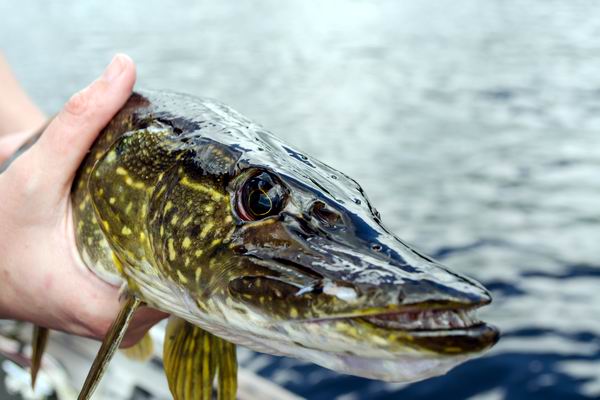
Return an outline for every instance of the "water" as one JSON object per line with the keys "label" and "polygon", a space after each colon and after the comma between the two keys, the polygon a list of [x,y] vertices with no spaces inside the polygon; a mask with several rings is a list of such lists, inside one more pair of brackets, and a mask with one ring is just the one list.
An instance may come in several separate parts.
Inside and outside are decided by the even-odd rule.
{"label": "water", "polygon": [[221,99],[305,151],[352,176],[362,184],[387,223],[399,236],[457,269],[482,281],[493,293],[495,302],[483,315],[503,329],[503,339],[488,355],[456,368],[446,376],[410,385],[395,385],[345,376],[294,360],[255,354],[242,361],[247,367],[309,399],[419,399],[423,398],[534,399],[600,398],[600,183],[600,40],[600,5],[590,1],[365,1],[339,0],[313,6],[303,1],[208,2],[190,1],[167,6],[160,2],[0,2],[0,45],[27,89],[48,114],[56,111],[68,96],[91,80],[116,51],[126,51],[138,62],[139,87],[171,89]]}

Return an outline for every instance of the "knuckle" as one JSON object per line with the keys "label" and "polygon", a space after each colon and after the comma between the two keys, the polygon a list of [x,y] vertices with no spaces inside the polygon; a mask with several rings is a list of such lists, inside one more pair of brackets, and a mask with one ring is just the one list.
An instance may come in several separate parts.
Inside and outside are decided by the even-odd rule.
{"label": "knuckle", "polygon": [[[81,91],[74,94],[65,104],[62,111],[58,114],[57,118],[60,126],[69,130],[78,129],[82,126],[86,126],[97,117],[99,111],[102,107],[102,99],[104,99],[107,86],[106,82],[99,80]],[[68,131],[65,135],[68,136]]]}
{"label": "knuckle", "polygon": [[84,114],[88,107],[89,97],[87,88],[79,92],[78,92],[71,97],[64,106],[64,110],[68,115],[77,116]]}
{"label": "knuckle", "polygon": [[[76,314],[71,314],[72,325],[77,328],[72,329],[76,334],[101,340],[109,330],[112,324],[112,319],[109,315],[105,315],[92,307],[87,307],[76,307],[77,309]],[[79,301],[73,293],[72,297],[73,301]]]}
{"label": "knuckle", "polygon": [[85,322],[82,321],[85,326],[87,331],[88,331],[88,335],[96,339],[103,339],[106,335],[110,328],[112,324],[112,320],[94,318],[92,315],[90,318],[86,318]]}

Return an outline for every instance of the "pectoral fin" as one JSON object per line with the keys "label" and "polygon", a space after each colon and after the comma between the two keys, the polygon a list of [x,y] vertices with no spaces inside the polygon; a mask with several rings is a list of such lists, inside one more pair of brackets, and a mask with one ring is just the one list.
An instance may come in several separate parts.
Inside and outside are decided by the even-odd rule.
{"label": "pectoral fin", "polygon": [[223,340],[198,327],[178,318],[171,317],[167,326],[164,348],[163,359],[164,366],[171,392],[175,400],[184,400],[193,399],[212,400],[213,379],[218,375],[218,400],[235,400],[235,395],[237,384],[237,364],[234,345]]}
{"label": "pectoral fin", "polygon": [[33,330],[32,351],[30,374],[31,374],[31,384],[32,388],[34,390],[38,372],[41,366],[42,358],[45,351],[48,339],[49,333],[49,329],[35,325]]}
{"label": "pectoral fin", "polygon": [[124,300],[120,311],[107,334],[94,361],[77,400],[85,400],[90,399],[114,354],[119,347],[124,337],[135,311],[142,305],[142,301],[135,297],[128,295]]}
{"label": "pectoral fin", "polygon": [[129,358],[141,362],[149,360],[153,356],[154,347],[152,339],[149,333],[146,333],[142,339],[138,343],[131,347],[121,350],[122,353]]}

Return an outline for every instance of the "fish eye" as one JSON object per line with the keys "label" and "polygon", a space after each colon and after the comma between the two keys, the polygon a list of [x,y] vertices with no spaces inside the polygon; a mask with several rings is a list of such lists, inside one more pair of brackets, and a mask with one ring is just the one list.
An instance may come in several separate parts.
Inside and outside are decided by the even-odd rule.
{"label": "fish eye", "polygon": [[240,217],[246,221],[253,221],[262,219],[279,213],[284,208],[287,198],[287,190],[277,177],[270,173],[265,171],[259,171],[248,178],[243,184],[237,194],[237,210]]}

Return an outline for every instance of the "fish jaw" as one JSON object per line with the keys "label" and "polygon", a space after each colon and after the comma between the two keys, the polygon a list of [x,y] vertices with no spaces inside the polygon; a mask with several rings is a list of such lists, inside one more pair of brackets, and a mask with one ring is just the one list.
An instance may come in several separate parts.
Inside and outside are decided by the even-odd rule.
{"label": "fish jaw", "polygon": [[467,355],[448,357],[427,357],[411,355],[405,355],[392,359],[385,359],[338,353],[334,354],[306,349],[296,356],[335,371],[365,378],[397,383],[405,383],[414,382],[444,374],[456,366],[473,357]]}
{"label": "fish jaw", "polygon": [[[379,231],[375,242],[361,238],[356,234],[356,229],[348,228],[351,233],[320,235],[309,227],[302,228],[297,217],[288,216],[275,221],[261,223],[249,228],[232,241],[232,246],[241,254],[240,261],[255,265],[239,269],[252,272],[229,281],[229,295],[255,310],[256,314],[264,314],[268,323],[304,321],[334,321],[338,323],[347,319],[373,325],[374,328],[405,330],[426,330],[447,319],[447,329],[464,328],[481,323],[473,317],[475,309],[489,304],[491,300],[489,292],[477,282],[452,271],[418,252],[389,234],[380,226],[374,224],[373,231]],[[376,243],[379,249],[374,252],[372,243]]]}
{"label": "fish jaw", "polygon": [[[223,303],[216,299],[212,304],[215,308],[208,313],[204,310],[189,311],[195,308],[193,299],[185,302],[188,307],[184,317],[216,335],[259,352],[292,357],[312,362],[335,371],[362,377],[392,382],[412,382],[443,374],[458,365],[477,356],[494,345],[498,339],[498,329],[480,322],[473,316],[465,317],[461,328],[450,318],[444,323],[434,316],[435,312],[425,311],[417,314],[414,310],[409,312],[413,317],[418,315],[421,327],[400,326],[411,322],[401,321],[395,326],[378,326],[371,320],[384,316],[390,320],[391,314],[376,315],[369,317],[351,317],[304,321],[270,322],[263,313],[257,313],[249,308],[240,314],[241,305],[231,308],[231,300]],[[440,313],[452,313],[451,309]]]}

